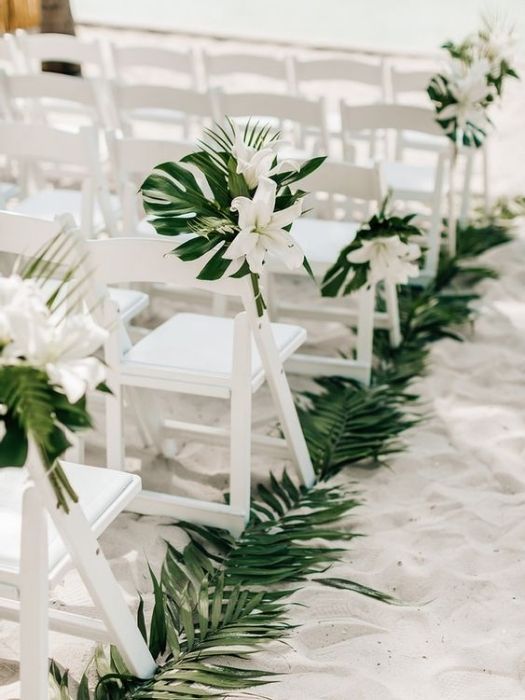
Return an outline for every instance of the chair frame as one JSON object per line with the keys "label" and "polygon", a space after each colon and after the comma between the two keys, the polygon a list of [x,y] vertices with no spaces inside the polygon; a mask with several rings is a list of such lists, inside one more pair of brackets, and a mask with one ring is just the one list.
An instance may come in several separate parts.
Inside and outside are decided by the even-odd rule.
{"label": "chair frame", "polygon": [[[164,515],[227,529],[237,535],[242,532],[250,514],[250,472],[252,440],[251,417],[251,394],[267,379],[285,438],[253,436],[253,443],[292,459],[305,484],[310,485],[314,482],[314,471],[296,411],[291,391],[285,376],[267,315],[258,317],[249,280],[229,278],[207,281],[197,279],[203,261],[183,262],[169,253],[173,250],[173,241],[135,237],[92,241],[87,242],[91,262],[101,285],[136,282],[172,283],[174,279],[184,286],[240,299],[244,310],[234,318],[233,370],[231,382],[216,381],[206,386],[188,372],[174,370],[172,379],[146,368],[141,372],[127,372],[122,359],[122,337],[116,322],[114,307],[107,297],[104,307],[105,326],[114,328],[105,347],[105,358],[108,365],[108,383],[113,393],[106,398],[106,425],[108,440],[108,464],[111,468],[122,469],[124,465],[122,390],[124,386],[182,393],[228,399],[231,403],[230,430],[221,430],[179,421],[164,421],[163,428],[197,435],[207,440],[230,441],[230,503],[226,505],[144,490],[130,507],[136,512],[153,515]],[[251,336],[255,341],[265,371],[254,380],[251,371]]]}
{"label": "chair frame", "polygon": [[[384,287],[386,312],[375,311],[377,289],[376,285],[358,290],[353,296],[357,301],[357,310],[334,305],[314,308],[309,304],[278,302],[274,293],[271,279],[274,274],[306,274],[302,269],[292,273],[270,259],[267,273],[270,289],[269,302],[270,316],[276,320],[282,316],[323,321],[331,321],[357,326],[356,359],[333,358],[320,355],[296,353],[286,362],[286,367],[292,372],[313,376],[331,376],[336,375],[356,379],[366,384],[370,382],[372,364],[374,327],[389,330],[392,346],[400,345],[401,337],[396,285],[385,282]],[[326,161],[321,168],[300,181],[299,186],[312,194],[322,192],[330,196],[341,195],[349,199],[357,199],[367,203],[374,202],[379,205],[386,193],[381,168],[368,168],[335,161]],[[321,279],[333,263],[321,263],[309,257],[309,262],[316,278]],[[326,218],[317,219],[320,225]]]}
{"label": "chair frame", "polygon": [[[48,700],[48,628],[96,641],[115,643],[131,672],[139,677],[150,678],[155,671],[156,665],[138,628],[125,602],[118,584],[99,546],[97,538],[140,489],[140,481],[136,476],[133,488],[128,487],[112,505],[111,512],[106,511],[91,528],[79,503],[69,502],[69,513],[56,506],[56,497],[35,445],[31,444],[26,467],[28,479],[23,496],[20,568],[18,573],[0,571],[0,580],[8,586],[13,586],[19,589],[19,601],[0,597],[0,617],[20,622],[21,648],[20,676],[22,700]],[[100,615],[100,619],[60,610],[49,609],[49,588],[55,585],[72,566],[77,569]],[[70,554],[50,572],[48,561],[47,513]]]}

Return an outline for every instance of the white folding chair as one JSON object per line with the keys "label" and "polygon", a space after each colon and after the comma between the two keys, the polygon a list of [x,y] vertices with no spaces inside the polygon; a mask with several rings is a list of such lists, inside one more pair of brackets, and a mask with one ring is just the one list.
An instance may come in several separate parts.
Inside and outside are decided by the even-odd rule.
{"label": "white folding chair", "polygon": [[158,46],[136,45],[122,46],[124,45],[111,44],[111,50],[114,78],[119,82],[131,84],[152,84],[183,87],[191,89],[196,89],[198,85],[198,79],[196,69],[195,54],[190,48],[177,50]]}
{"label": "white folding chair", "polygon": [[[362,167],[342,162],[326,161],[322,167],[297,184],[310,193],[305,208],[313,210],[293,224],[291,233],[304,252],[315,276],[319,281],[336,261],[342,249],[353,241],[359,227],[371,214],[371,207],[377,209],[385,194],[379,167]],[[368,289],[362,288],[349,297],[339,300],[321,300],[316,304],[310,299],[300,302],[281,302],[275,287],[275,277],[279,275],[305,275],[304,270],[290,272],[278,261],[270,258],[267,265],[268,299],[271,317],[342,323],[347,326],[356,328],[356,349],[355,358],[329,357],[318,353],[295,354],[287,361],[286,368],[293,372],[313,376],[346,376],[368,384],[371,375],[374,327],[389,330],[392,345],[400,344],[399,317],[396,286],[388,282],[384,286],[386,312],[375,311],[376,297],[375,285]]]}
{"label": "white folding chair", "polygon": [[[0,468],[0,519],[2,534],[0,545],[0,618],[20,622],[21,647],[20,662],[21,700],[48,700],[48,629],[116,645],[131,674],[147,679],[153,675],[156,665],[125,601],[121,590],[96,540],[140,492],[141,482],[137,476],[111,470],[66,463],[61,464],[79,499],[78,503],[69,502],[69,512],[57,507],[56,497],[37,450],[31,446],[26,468]],[[76,568],[93,601],[99,618],[91,617],[49,607],[49,590],[58,584],[71,567]]]}
{"label": "white folding chair", "polygon": [[51,33],[30,33],[17,29],[16,36],[25,69],[29,73],[40,73],[42,62],[65,62],[79,65],[84,76],[96,78],[107,78],[106,64],[101,42],[97,40],[86,41],[75,36]]}
{"label": "white folding chair", "polygon": [[211,126],[214,114],[213,95],[194,90],[157,85],[139,84],[129,85],[119,82],[111,86],[115,125],[127,136],[138,136],[149,135],[144,128],[155,126],[155,134],[159,135],[159,127],[163,126],[171,136],[173,126],[178,127],[178,137],[184,139],[201,135],[203,125]]}
{"label": "white folding chair", "polygon": [[291,141],[294,147],[306,154],[321,153],[326,155],[328,146],[328,139],[325,116],[324,102],[322,98],[315,100],[289,95],[249,92],[230,93],[217,91],[217,121],[223,121],[227,117],[244,124],[248,119],[266,121],[273,125],[275,129],[281,131],[283,138]]}
{"label": "white folding chair", "polygon": [[[55,129],[46,125],[0,122],[0,151],[18,166],[22,195],[17,203],[11,206],[12,210],[39,218],[53,219],[59,214],[70,213],[85,237],[91,237],[104,230],[112,234],[116,233],[115,214],[118,203],[110,194],[100,161],[97,132],[93,127],[83,127],[77,133]],[[75,166],[77,178],[83,183],[81,189],[45,188],[39,180],[45,173],[45,166]]]}
{"label": "white folding chair", "polygon": [[293,84],[291,57],[287,55],[280,55],[260,54],[244,52],[219,52],[203,51],[203,57],[207,89],[220,88],[228,91],[233,84],[236,90],[248,88],[252,85],[256,86],[256,92],[262,89],[284,93],[288,93],[292,90]]}
{"label": "white folding chair", "polygon": [[[173,249],[173,242],[160,239],[121,238],[87,242],[92,262],[101,284],[140,282],[170,283],[175,279],[182,285],[238,298],[245,310],[232,319],[188,313],[177,314],[132,346],[123,345],[111,304],[106,304],[104,322],[114,329],[106,346],[106,361],[108,365],[108,383],[113,393],[107,397],[106,421],[108,466],[122,470],[124,463],[122,394],[124,386],[225,399],[230,401],[230,431],[182,421],[165,420],[162,426],[152,424],[151,429],[158,434],[160,428],[192,434],[207,441],[215,439],[230,445],[230,499],[228,505],[148,491],[135,500],[131,507],[135,512],[170,516],[224,528],[239,535],[249,517],[251,454],[252,443],[292,459],[306,484],[312,484],[314,476],[311,462],[282,364],[305,340],[305,330],[296,326],[269,323],[267,315],[258,318],[249,278],[236,279],[229,277],[211,282],[197,279],[204,259],[189,263],[169,254]],[[252,435],[251,416],[252,395],[267,379],[284,435],[284,439]],[[149,412],[150,418],[158,418],[158,412]]]}
{"label": "white folding chair", "polygon": [[[341,107],[342,126],[344,143],[353,154],[353,140],[356,134],[365,131],[369,133],[368,149],[366,155],[367,162],[381,160],[386,186],[392,193],[394,201],[423,205],[427,212],[421,214],[428,222],[425,262],[419,281],[424,284],[434,277],[438,266],[442,224],[445,180],[451,152],[449,148],[432,154],[433,162],[428,165],[415,164],[397,160],[389,155],[391,151],[396,152],[396,147],[392,148],[388,137],[391,133],[397,140],[400,133],[406,131],[442,137],[442,130],[435,120],[434,110],[414,106],[387,104],[379,104],[364,106],[352,106],[342,102]],[[386,138],[381,140],[382,151],[378,149],[377,130],[387,131]]]}

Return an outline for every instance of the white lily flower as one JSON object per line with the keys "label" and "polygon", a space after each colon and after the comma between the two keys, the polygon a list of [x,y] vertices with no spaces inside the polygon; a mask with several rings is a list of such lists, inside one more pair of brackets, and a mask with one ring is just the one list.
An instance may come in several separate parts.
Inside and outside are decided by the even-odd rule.
{"label": "white lily flower", "polygon": [[23,279],[16,274],[9,277],[0,277],[0,347],[5,346],[4,351],[12,357],[22,353],[16,350],[16,339],[26,337],[26,345],[32,345],[36,340],[42,326],[46,324],[49,318],[49,311],[46,305],[43,293],[35,281],[31,279]]}
{"label": "white lily flower", "polygon": [[71,404],[78,401],[87,391],[96,387],[105,378],[105,368],[99,360],[90,356],[104,343],[108,332],[96,324],[90,316],[81,314],[66,317],[58,321],[48,309],[44,292],[35,280],[20,278],[17,274],[0,278],[0,353],[2,361],[9,364],[20,362],[45,370],[53,383],[61,387]]}
{"label": "white lily flower", "polygon": [[304,253],[289,233],[284,229],[300,216],[302,205],[300,201],[281,211],[275,212],[276,188],[276,183],[269,179],[261,179],[252,200],[246,197],[237,197],[232,201],[231,210],[239,212],[239,226],[240,230],[224,255],[225,258],[242,262],[245,258],[251,271],[255,273],[261,273],[263,265],[267,252],[273,253],[282,259],[289,269],[296,269],[302,265],[304,258]]}
{"label": "white lily flower", "polygon": [[381,237],[362,242],[361,247],[348,254],[347,258],[349,262],[360,264],[369,263],[368,284],[374,284],[381,281],[386,281],[396,284],[407,284],[409,277],[417,277],[419,273],[419,266],[413,262],[421,256],[421,251],[418,245],[411,243],[407,244],[402,242],[398,235],[393,236]]}
{"label": "white lily flower", "polygon": [[50,343],[44,350],[46,356],[42,360],[51,382],[60,386],[63,390],[70,403],[74,403],[104,380],[106,375],[106,370],[103,364],[99,359],[92,356],[106,340],[108,332],[93,321],[89,315],[77,315],[64,318],[63,322],[54,329]]}
{"label": "white lily flower", "polygon": [[273,175],[286,170],[296,170],[300,167],[296,161],[284,160],[274,165],[277,150],[282,142],[276,139],[269,141],[265,148],[257,149],[252,146],[247,145],[244,140],[244,135],[238,127],[234,125],[234,143],[232,149],[232,153],[237,162],[236,172],[243,175],[249,189],[254,189],[258,186],[261,179],[266,179]]}
{"label": "white lily flower", "polygon": [[465,130],[468,123],[482,129],[486,128],[489,123],[486,113],[486,108],[483,103],[493,94],[493,88],[487,83],[487,77],[490,71],[490,64],[486,59],[482,59],[469,66],[458,60],[452,62],[452,70],[448,78],[448,88],[456,103],[448,105],[439,114],[439,119],[456,119],[458,129]]}

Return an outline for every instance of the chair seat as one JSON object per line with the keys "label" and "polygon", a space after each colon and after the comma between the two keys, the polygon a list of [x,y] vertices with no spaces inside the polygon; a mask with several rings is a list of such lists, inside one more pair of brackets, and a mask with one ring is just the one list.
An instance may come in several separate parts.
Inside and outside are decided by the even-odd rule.
{"label": "chair seat", "polygon": [[388,188],[393,190],[394,195],[409,197],[413,192],[413,196],[432,198],[435,188],[436,169],[434,167],[413,165],[397,161],[383,162],[383,170]]}
{"label": "chair seat", "polygon": [[[64,468],[70,482],[79,497],[79,502],[88,521],[97,537],[131,501],[141,488],[141,481],[138,476],[119,471],[67,463],[63,463]],[[2,574],[18,575],[20,563],[20,543],[22,519],[22,501],[27,472],[24,468],[1,468],[0,473],[0,527],[2,534],[0,541],[0,579]],[[49,568],[50,574],[68,560],[68,551],[49,519]]]}
{"label": "chair seat", "polygon": [[[234,323],[233,319],[189,313],[180,313],[158,327],[133,346],[124,357],[121,367],[122,375],[133,383],[132,377],[144,374],[162,379],[184,382],[189,384],[231,388],[232,378],[232,363]],[[285,324],[271,324],[273,334],[282,362],[291,355],[306,339],[306,331],[301,327]],[[261,358],[252,339],[252,389],[254,390],[264,381],[264,373]]]}
{"label": "chair seat", "polygon": [[[79,190],[59,189],[43,189],[27,197],[11,208],[13,211],[38,218],[49,220],[54,220],[57,215],[68,213],[72,215],[76,225],[80,228],[82,215],[82,194]],[[98,203],[95,203],[93,214],[93,224],[95,232],[105,230],[105,223],[103,215]],[[119,206],[117,197],[111,196],[111,207],[114,212],[118,212]]]}

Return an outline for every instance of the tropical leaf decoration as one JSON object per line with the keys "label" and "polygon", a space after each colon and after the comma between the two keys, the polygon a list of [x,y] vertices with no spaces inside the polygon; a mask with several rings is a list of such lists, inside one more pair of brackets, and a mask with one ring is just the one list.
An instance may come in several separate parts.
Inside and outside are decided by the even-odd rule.
{"label": "tropical leaf decoration", "polygon": [[[0,344],[0,467],[22,467],[26,462],[31,439],[40,453],[60,506],[68,511],[68,499],[76,500],[76,496],[58,460],[71,444],[67,436],[92,426],[86,403],[87,388],[107,390],[102,381],[105,371],[99,360],[89,355],[105,340],[106,331],[95,324],[90,317],[77,311],[84,294],[87,278],[82,270],[83,256],[74,232],[62,231],[27,262],[18,261],[15,268],[17,273],[1,279],[0,326],[2,330]],[[81,334],[85,342],[79,348]]]}
{"label": "tropical leaf decoration", "polygon": [[510,77],[518,80],[519,76],[513,65],[514,59],[512,54],[515,43],[512,27],[505,26],[501,21],[484,18],[480,29],[459,43],[447,41],[442,46],[451,58],[448,70],[433,76],[427,89],[428,94],[436,110],[436,120],[442,127],[446,135],[458,146],[478,148],[482,145],[491,124],[488,114],[489,107],[502,96],[504,82]]}
{"label": "tropical leaf decoration", "polygon": [[325,274],[321,284],[321,292],[323,296],[332,297],[349,295],[361,288],[388,278],[395,283],[406,283],[408,276],[417,277],[419,271],[414,262],[420,255],[420,247],[412,242],[422,237],[421,229],[412,223],[415,215],[410,214],[403,217],[393,215],[388,211],[389,203],[389,195],[383,202],[378,213],[373,215],[367,223],[358,230],[353,241],[342,249],[336,261]]}
{"label": "tropical leaf decoration", "polygon": [[[298,189],[292,191],[291,186],[318,168],[326,158],[319,157],[308,160],[301,165],[278,159],[277,150],[280,143],[278,133],[274,133],[269,125],[248,122],[242,129],[228,119],[225,128],[219,125],[213,130],[205,130],[207,141],[201,141],[201,150],[186,156],[178,163],[165,163],[158,165],[141,186],[144,206],[157,233],[166,236],[184,236],[184,240],[172,252],[183,261],[203,260],[203,266],[198,276],[202,280],[215,280],[227,276],[239,277],[250,276],[258,313],[262,315],[266,307],[258,280],[268,251],[280,256],[291,267],[303,266],[310,273],[309,263],[290,234],[293,221],[301,212],[301,203],[306,193]],[[204,182],[210,192],[205,193]],[[193,174],[198,171],[200,178]]]}

